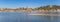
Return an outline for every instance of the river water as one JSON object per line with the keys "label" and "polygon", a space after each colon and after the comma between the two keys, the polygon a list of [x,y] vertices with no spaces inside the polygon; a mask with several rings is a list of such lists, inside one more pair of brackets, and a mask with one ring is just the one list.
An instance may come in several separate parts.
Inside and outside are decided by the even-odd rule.
{"label": "river water", "polygon": [[0,12],[0,22],[60,22],[60,16],[27,16],[29,15],[26,15],[30,13],[20,12]]}

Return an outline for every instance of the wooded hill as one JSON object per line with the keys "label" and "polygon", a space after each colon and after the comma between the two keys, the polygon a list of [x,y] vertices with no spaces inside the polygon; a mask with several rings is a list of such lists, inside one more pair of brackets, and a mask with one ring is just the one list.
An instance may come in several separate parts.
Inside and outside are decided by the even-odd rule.
{"label": "wooded hill", "polygon": [[47,10],[54,9],[60,9],[60,6],[54,5],[49,5],[45,6],[42,6],[34,9],[37,9],[35,10],[44,9],[49,9]]}

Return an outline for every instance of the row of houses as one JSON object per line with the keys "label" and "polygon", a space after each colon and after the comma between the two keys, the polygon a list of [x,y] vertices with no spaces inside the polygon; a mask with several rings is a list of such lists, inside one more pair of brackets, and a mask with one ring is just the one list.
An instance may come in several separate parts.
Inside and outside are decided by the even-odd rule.
{"label": "row of houses", "polygon": [[32,10],[32,8],[27,8],[24,10],[19,10],[11,9],[7,9],[3,10],[5,9],[0,9],[0,12],[60,12],[60,9],[53,9],[49,10],[47,9],[43,10],[45,9],[36,10]]}
{"label": "row of houses", "polygon": [[37,12],[60,12],[60,9],[55,9],[47,10],[49,9],[43,10],[45,9],[42,9],[38,10],[34,10]]}
{"label": "row of houses", "polygon": [[24,9],[0,9],[0,12],[31,12],[32,10],[32,8],[28,8]]}

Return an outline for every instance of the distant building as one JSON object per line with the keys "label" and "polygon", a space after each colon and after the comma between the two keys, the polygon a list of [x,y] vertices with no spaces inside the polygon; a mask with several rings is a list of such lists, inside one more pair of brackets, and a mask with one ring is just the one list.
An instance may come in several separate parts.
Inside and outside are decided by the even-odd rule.
{"label": "distant building", "polygon": [[60,12],[60,9],[57,9],[58,12]]}
{"label": "distant building", "polygon": [[27,12],[31,12],[32,10],[32,8],[27,8],[26,10]]}

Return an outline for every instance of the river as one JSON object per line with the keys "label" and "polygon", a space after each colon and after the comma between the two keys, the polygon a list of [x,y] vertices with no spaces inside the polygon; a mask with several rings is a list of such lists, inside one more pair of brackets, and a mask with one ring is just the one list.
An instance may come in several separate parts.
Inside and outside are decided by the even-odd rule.
{"label": "river", "polygon": [[29,13],[21,12],[0,12],[0,22],[60,22],[60,16],[31,16],[25,15]]}

